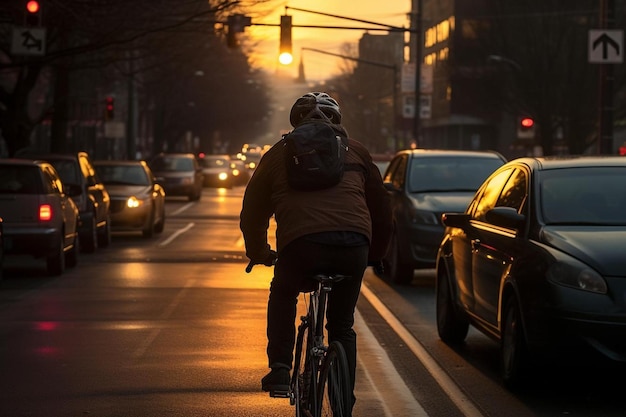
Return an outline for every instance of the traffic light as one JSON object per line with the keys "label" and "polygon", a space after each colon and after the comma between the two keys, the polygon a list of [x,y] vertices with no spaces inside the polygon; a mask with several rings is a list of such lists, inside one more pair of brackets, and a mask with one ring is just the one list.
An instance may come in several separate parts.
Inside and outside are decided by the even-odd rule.
{"label": "traffic light", "polygon": [[41,5],[39,1],[35,0],[28,0],[25,5],[25,26],[41,26]]}
{"label": "traffic light", "polygon": [[227,47],[231,49],[235,49],[239,47],[239,42],[236,34],[238,33],[237,20],[237,15],[229,15],[227,19],[228,23],[227,24]]}
{"label": "traffic light", "polygon": [[227,19],[227,44],[228,48],[234,49],[239,47],[239,41],[236,33],[244,32],[245,27],[251,25],[251,17],[241,14],[235,14],[233,15],[229,15]]}
{"label": "traffic light", "polygon": [[280,23],[280,37],[279,58],[279,62],[284,65],[288,65],[293,62],[292,49],[292,16],[288,15],[282,15]]}
{"label": "traffic light", "polygon": [[107,96],[105,100],[105,120],[108,121],[113,120],[114,116],[114,98],[110,96]]}
{"label": "traffic light", "polygon": [[517,133],[517,137],[520,139],[535,139],[535,122],[533,118],[526,116],[519,118],[518,122]]}

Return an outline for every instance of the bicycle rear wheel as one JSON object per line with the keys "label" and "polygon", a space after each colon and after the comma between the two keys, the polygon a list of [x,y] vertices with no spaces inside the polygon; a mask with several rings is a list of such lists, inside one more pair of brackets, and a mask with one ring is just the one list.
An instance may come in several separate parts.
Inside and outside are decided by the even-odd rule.
{"label": "bicycle rear wheel", "polygon": [[316,396],[315,387],[317,371],[317,366],[315,358],[312,352],[313,342],[312,329],[309,321],[303,321],[298,328],[298,334],[296,342],[294,369],[294,374],[292,380],[292,390],[293,396],[292,403],[296,409],[296,417],[315,417],[313,412],[316,401]]}
{"label": "bicycle rear wheel", "polygon": [[316,407],[318,417],[350,417],[352,409],[352,393],[349,375],[348,364],[344,348],[339,342],[332,342],[330,345],[321,365],[317,397],[318,402]]}

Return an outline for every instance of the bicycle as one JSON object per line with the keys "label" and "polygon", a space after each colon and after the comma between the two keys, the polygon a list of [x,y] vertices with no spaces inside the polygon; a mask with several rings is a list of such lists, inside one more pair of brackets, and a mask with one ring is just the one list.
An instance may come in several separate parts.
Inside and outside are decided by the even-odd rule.
{"label": "bicycle", "polygon": [[[289,391],[271,391],[269,396],[277,398],[289,398],[291,405],[295,406],[295,417],[351,417],[352,393],[347,359],[345,351],[340,342],[334,341],[327,346],[324,341],[325,318],[328,296],[334,284],[349,277],[344,275],[326,274],[318,274],[310,278],[317,282],[317,288],[304,297],[306,303],[308,300],[307,313],[300,317],[300,323],[298,327],[295,346],[294,364]],[[246,269],[248,273],[253,266],[251,262]]]}

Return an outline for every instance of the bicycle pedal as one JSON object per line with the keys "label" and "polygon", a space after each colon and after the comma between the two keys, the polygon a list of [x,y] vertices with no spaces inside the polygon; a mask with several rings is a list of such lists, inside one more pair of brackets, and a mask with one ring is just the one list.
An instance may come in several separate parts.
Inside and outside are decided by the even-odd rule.
{"label": "bicycle pedal", "polygon": [[275,398],[289,398],[289,391],[287,390],[270,390],[270,394],[269,392],[270,397]]}

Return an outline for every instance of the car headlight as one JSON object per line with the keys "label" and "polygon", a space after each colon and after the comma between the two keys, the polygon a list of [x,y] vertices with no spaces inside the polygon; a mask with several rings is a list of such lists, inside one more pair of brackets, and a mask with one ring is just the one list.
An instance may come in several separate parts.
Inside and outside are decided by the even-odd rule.
{"label": "car headlight", "polygon": [[228,174],[224,172],[220,172],[218,176],[219,180],[224,181],[228,179]]}
{"label": "car headlight", "polygon": [[414,210],[412,213],[412,223],[417,224],[436,225],[440,224],[434,212],[429,211],[419,210]]}
{"label": "car headlight", "polygon": [[546,275],[549,280],[557,284],[585,291],[603,294],[607,294],[607,285],[605,281],[599,274],[582,263],[575,260],[570,260],[566,262],[558,261],[549,267]]}
{"label": "car headlight", "polygon": [[144,201],[134,196],[132,196],[128,198],[126,203],[127,207],[132,208],[137,208],[143,205],[144,203]]}

